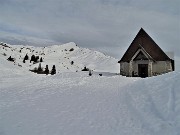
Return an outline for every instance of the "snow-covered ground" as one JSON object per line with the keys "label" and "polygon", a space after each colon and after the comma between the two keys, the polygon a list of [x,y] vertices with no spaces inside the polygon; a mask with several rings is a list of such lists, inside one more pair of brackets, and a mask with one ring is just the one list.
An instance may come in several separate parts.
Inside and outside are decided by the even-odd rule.
{"label": "snow-covered ground", "polygon": [[[15,64],[6,60],[4,56],[0,54],[0,135],[180,135],[180,93],[179,89],[180,79],[180,72],[173,72],[159,76],[144,79],[140,78],[123,77],[115,74],[117,70],[115,60],[98,52],[95,53],[99,54],[94,58],[95,51],[88,53],[90,57],[85,57],[78,48],[75,48],[73,54],[68,54],[68,58],[76,61],[78,66],[87,64],[90,67],[95,69],[92,76],[88,76],[88,72],[81,72],[79,67],[74,70],[58,70],[59,73],[52,75],[38,75],[28,71],[28,67],[27,63],[20,63],[22,67],[15,65],[19,62]],[[57,64],[56,58],[49,57],[49,59],[43,58],[48,62],[54,61]],[[100,64],[106,66],[104,69],[98,66]],[[103,74],[102,76],[98,76],[99,72]],[[86,59],[92,60],[88,63]],[[64,63],[68,63],[63,58]],[[58,46],[54,46],[53,48],[58,48]],[[73,72],[78,69],[78,72]]]}

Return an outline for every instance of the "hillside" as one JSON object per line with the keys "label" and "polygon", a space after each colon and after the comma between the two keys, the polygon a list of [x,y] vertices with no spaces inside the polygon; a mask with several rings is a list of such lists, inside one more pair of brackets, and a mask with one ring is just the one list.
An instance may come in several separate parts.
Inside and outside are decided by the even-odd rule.
{"label": "hillside", "polygon": [[[119,73],[119,65],[117,62],[118,60],[113,58],[109,56],[107,56],[102,53],[85,48],[81,48],[76,45],[76,44],[72,42],[66,44],[60,45],[56,45],[45,47],[35,47],[31,46],[15,45],[0,45],[0,55],[1,55],[5,56],[2,58],[6,59],[10,56],[15,59],[14,65],[20,66],[21,67],[26,70],[33,69],[39,65],[40,58],[42,57],[43,62],[41,64],[44,69],[46,65],[48,65],[50,70],[53,65],[57,66],[56,67],[57,73],[66,72],[74,72],[81,71],[85,66],[90,69],[94,71],[109,72]],[[32,55],[39,56],[38,62],[34,64],[33,62],[30,62],[31,58]],[[23,63],[23,60],[26,54],[30,58]],[[73,60],[73,65],[72,63]]]}
{"label": "hillside", "polygon": [[[20,63],[23,59],[16,60],[24,67],[17,66],[6,60],[5,56],[0,55],[0,135],[180,135],[180,93],[179,89],[180,79],[180,72],[173,72],[155,77],[147,78],[144,79],[140,78],[125,77],[109,72],[114,70],[113,64],[115,60],[98,52],[92,51],[88,49],[83,49],[73,45],[74,51],[66,55],[65,54],[61,55],[73,60],[81,65],[87,64],[87,59],[92,60],[90,65],[86,66],[94,66],[98,72],[105,72],[102,77],[95,72],[92,76],[88,76],[88,72],[83,72],[81,71],[75,72],[78,68],[67,70],[60,65],[58,71],[59,73],[55,75],[38,75],[28,71],[29,67],[29,63]],[[47,54],[43,57],[45,61],[50,62],[52,58],[54,63],[56,61],[54,49],[56,50],[58,55],[59,46],[52,46],[50,50],[43,51]],[[105,70],[99,68],[99,64],[106,65]],[[86,54],[98,54],[95,60],[91,55]],[[67,64],[69,60],[63,58],[63,62]],[[67,49],[72,48],[72,43],[70,43],[70,47],[64,46]],[[81,53],[81,49],[84,51],[90,53],[85,54]],[[6,51],[8,55],[12,51]],[[15,52],[13,56],[18,56]],[[39,51],[43,50],[39,47]],[[26,51],[22,56],[27,53]]]}

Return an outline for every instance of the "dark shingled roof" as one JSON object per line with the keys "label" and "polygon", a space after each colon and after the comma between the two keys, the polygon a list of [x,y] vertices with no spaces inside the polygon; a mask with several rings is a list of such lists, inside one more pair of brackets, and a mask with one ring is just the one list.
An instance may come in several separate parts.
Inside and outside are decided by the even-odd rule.
{"label": "dark shingled roof", "polygon": [[134,39],[125,53],[119,62],[119,63],[122,62],[129,62],[136,52],[140,47],[141,45],[145,50],[154,60],[158,61],[162,61],[171,60],[163,51],[153,40],[144,30],[142,27]]}

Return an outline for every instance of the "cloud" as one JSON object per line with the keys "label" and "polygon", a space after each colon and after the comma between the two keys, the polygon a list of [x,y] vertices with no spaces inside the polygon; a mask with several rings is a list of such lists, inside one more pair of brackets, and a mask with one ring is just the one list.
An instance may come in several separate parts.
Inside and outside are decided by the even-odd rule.
{"label": "cloud", "polygon": [[[37,0],[33,0],[29,1],[25,0],[0,0],[0,14],[1,18],[0,23],[0,40],[11,41],[11,42],[16,44],[20,43],[36,45],[44,45],[55,43],[64,43],[73,41],[80,46],[101,50],[105,53],[120,59],[123,54],[126,50],[141,27],[143,27],[161,48],[168,51],[174,51],[176,56],[180,56],[179,52],[180,48],[178,44],[180,40],[178,36],[180,35],[179,12],[179,0],[145,0],[128,0],[124,1],[118,0]],[[46,44],[39,43],[43,40],[51,41]],[[8,34],[11,35],[11,40],[9,39]]]}

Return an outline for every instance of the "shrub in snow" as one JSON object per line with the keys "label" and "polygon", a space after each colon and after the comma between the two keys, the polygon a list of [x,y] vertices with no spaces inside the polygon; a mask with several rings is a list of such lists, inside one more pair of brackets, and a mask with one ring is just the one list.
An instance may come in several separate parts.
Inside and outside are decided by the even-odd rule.
{"label": "shrub in snow", "polygon": [[87,69],[85,65],[84,69],[81,70],[84,71],[89,71],[88,67]]}
{"label": "shrub in snow", "polygon": [[14,62],[15,59],[10,56],[7,60],[10,61]]}
{"label": "shrub in snow", "polygon": [[38,74],[39,72],[38,73],[38,68],[36,67],[32,70],[28,70],[30,71]]}
{"label": "shrub in snow", "polygon": [[56,69],[54,64],[51,71],[51,75],[57,74],[56,73]]}
{"label": "shrub in snow", "polygon": [[7,56],[6,53],[1,54],[4,56]]}
{"label": "shrub in snow", "polygon": [[18,63],[18,66],[21,67],[23,66]]}
{"label": "shrub in snow", "polygon": [[75,64],[74,63],[74,61],[71,61],[71,65]]}
{"label": "shrub in snow", "polygon": [[37,73],[37,68],[36,66],[33,70],[29,70],[31,71]]}
{"label": "shrub in snow", "polygon": [[92,73],[90,69],[89,72],[89,76],[92,76]]}
{"label": "shrub in snow", "polygon": [[68,51],[74,51],[74,48],[72,48]]}
{"label": "shrub in snow", "polygon": [[7,44],[2,42],[0,44],[1,45],[5,47],[9,47],[9,48],[11,47],[7,46]]}
{"label": "shrub in snow", "polygon": [[23,66],[18,63],[18,66],[21,67]]}

